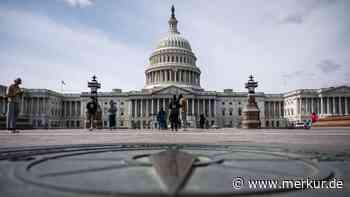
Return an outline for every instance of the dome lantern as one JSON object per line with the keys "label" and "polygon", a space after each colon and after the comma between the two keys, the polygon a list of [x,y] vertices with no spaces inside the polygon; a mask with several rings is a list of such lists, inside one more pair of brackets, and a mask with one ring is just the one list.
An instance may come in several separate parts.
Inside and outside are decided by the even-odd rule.
{"label": "dome lantern", "polygon": [[177,24],[178,22],[175,16],[175,9],[173,5],[172,4],[171,11],[171,16],[168,22],[169,26],[169,33],[175,34],[179,34],[178,30],[177,29]]}

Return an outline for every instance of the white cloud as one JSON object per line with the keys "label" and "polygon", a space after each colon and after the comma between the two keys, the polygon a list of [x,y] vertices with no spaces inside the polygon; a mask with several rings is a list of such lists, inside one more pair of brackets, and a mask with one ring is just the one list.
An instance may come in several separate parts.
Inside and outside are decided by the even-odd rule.
{"label": "white cloud", "polygon": [[73,7],[87,7],[92,5],[93,3],[93,1],[91,0],[64,0],[64,2]]}
{"label": "white cloud", "polygon": [[[12,44],[7,50],[2,50],[0,57],[0,64],[1,68],[0,77],[0,84],[9,84],[16,76],[22,76],[25,87],[40,88],[47,88],[59,90],[59,81],[64,80],[67,84],[67,90],[78,92],[87,89],[87,82],[93,74],[96,74],[102,82],[102,87],[104,91],[109,91],[113,88],[132,89],[140,89],[144,83],[143,76],[143,66],[147,60],[145,56],[146,52],[143,48],[133,48],[122,42],[110,38],[102,31],[81,26],[70,27],[56,22],[45,16],[34,15],[30,13],[18,10],[0,10],[0,17],[3,22],[0,32],[15,38],[17,42]],[[18,18],[25,18],[26,20],[18,20]],[[132,78],[133,75],[140,76],[136,78]]]}

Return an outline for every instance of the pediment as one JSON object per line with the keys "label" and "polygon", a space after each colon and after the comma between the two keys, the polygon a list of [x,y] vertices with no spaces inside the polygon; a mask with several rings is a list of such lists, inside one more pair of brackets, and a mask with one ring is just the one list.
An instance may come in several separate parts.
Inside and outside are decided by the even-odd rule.
{"label": "pediment", "polygon": [[346,86],[340,86],[338,87],[330,88],[323,91],[322,92],[322,93],[329,94],[350,94],[350,87]]}
{"label": "pediment", "polygon": [[176,94],[177,95],[181,94],[186,95],[194,93],[192,91],[188,89],[175,86],[169,86],[167,87],[166,87],[153,91],[152,94],[161,95],[172,95]]}

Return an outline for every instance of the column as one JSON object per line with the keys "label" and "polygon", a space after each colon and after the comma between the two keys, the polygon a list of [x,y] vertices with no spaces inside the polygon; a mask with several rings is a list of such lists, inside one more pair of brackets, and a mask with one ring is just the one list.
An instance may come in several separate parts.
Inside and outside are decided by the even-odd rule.
{"label": "column", "polygon": [[348,113],[348,99],[349,101],[348,97],[345,97],[345,115],[348,115],[349,111]]}
{"label": "column", "polygon": [[159,100],[159,98],[157,98],[156,101],[156,113],[158,113],[159,109],[159,103],[160,105]]}
{"label": "column", "polygon": [[200,107],[200,99],[197,99],[197,114],[199,117],[200,113],[200,109],[199,111]]}
{"label": "column", "polygon": [[330,98],[329,97],[325,97],[324,100],[325,104],[325,108],[324,111],[325,109],[325,114],[330,114]]}
{"label": "column", "polygon": [[193,100],[191,101],[192,105],[192,109],[191,113],[194,117],[194,98],[190,100]]}
{"label": "column", "polygon": [[333,97],[333,105],[332,103],[333,107],[332,105],[333,110],[332,112],[334,116],[335,113],[336,114],[335,108],[336,110],[335,103],[335,97]]}
{"label": "column", "polygon": [[185,81],[188,85],[189,84],[189,80],[190,76],[189,75],[189,71],[186,71],[185,74],[186,74]]}
{"label": "column", "polygon": [[[65,111],[65,117],[68,117],[69,112],[68,109],[68,101],[65,101],[64,105]],[[50,111],[50,113],[51,113],[51,112]]]}
{"label": "column", "polygon": [[76,103],[75,106],[76,104],[75,108],[75,112],[76,110],[75,114],[78,118],[80,114],[79,113],[79,107],[78,109],[79,106],[78,105],[79,101],[74,102]]}
{"label": "column", "polygon": [[148,103],[149,105],[148,99],[145,99],[145,116],[143,117],[149,117],[149,110],[148,105],[149,107]]}
{"label": "column", "polygon": [[343,114],[343,112],[341,104],[341,100],[342,100],[340,96],[338,98],[338,114],[341,115]]}
{"label": "column", "polygon": [[324,98],[323,97],[319,98],[321,99],[321,113],[323,116],[324,112]]}
{"label": "column", "polygon": [[302,99],[303,98],[299,97],[299,108],[298,106],[299,110],[299,115],[302,115]]}
{"label": "column", "polygon": [[39,106],[40,108],[39,97],[37,97],[36,100],[37,106],[36,107],[37,109],[36,114],[39,115],[40,114],[39,109],[40,109]]}
{"label": "column", "polygon": [[212,99],[207,100],[209,101],[209,105],[208,103],[209,108],[208,113],[209,117],[212,117],[211,109],[211,105],[212,101],[211,103]]}
{"label": "column", "polygon": [[152,97],[151,102],[151,112],[153,116],[154,113],[154,99]]}
{"label": "column", "polygon": [[188,78],[187,79],[187,83],[190,84],[191,84],[191,71],[187,71]]}
{"label": "column", "polygon": [[282,116],[281,114],[282,118],[284,117],[285,110],[284,106],[285,104],[283,100],[281,103],[281,112]]}
{"label": "column", "polygon": [[75,116],[75,101],[73,101],[72,100],[71,105],[72,116]]}
{"label": "column", "polygon": [[33,114],[33,108],[34,110],[33,105],[33,98],[31,98],[29,99],[29,103],[30,107],[29,105],[29,111],[32,116]]}
{"label": "column", "polygon": [[133,109],[133,103],[134,105],[133,100],[130,99],[129,104],[129,112],[128,110],[129,114],[129,117],[134,117],[133,114],[134,116]]}
{"label": "column", "polygon": [[214,100],[214,113],[213,111],[214,114],[214,118],[216,115],[216,99],[212,99]]}
{"label": "column", "polygon": [[140,102],[140,116],[143,117],[143,101],[142,103],[143,99],[141,97]]}
{"label": "column", "polygon": [[[70,117],[72,117],[73,116],[73,101],[70,101],[69,109],[70,108]],[[56,108],[56,107],[55,108]],[[56,109],[55,109],[56,110]],[[55,112],[54,113],[55,113]]]}
{"label": "column", "polygon": [[177,71],[179,72],[179,82],[183,83],[182,82],[182,70]]}

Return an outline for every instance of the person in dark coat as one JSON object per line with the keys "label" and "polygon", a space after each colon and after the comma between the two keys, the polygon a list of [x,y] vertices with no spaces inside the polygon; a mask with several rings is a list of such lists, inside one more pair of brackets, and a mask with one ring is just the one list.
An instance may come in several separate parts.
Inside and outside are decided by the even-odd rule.
{"label": "person in dark coat", "polygon": [[111,130],[116,128],[116,119],[117,107],[116,107],[114,102],[112,99],[110,102],[110,107],[108,111],[109,115],[109,127]]}
{"label": "person in dark coat", "polygon": [[202,115],[201,113],[200,118],[200,128],[204,129],[205,124],[206,120],[206,119],[203,113]]}
{"label": "person in dark coat", "polygon": [[177,95],[174,95],[172,101],[171,101],[169,106],[170,114],[169,118],[171,125],[172,132],[173,130],[177,131],[179,122],[179,113],[180,105],[178,100],[176,96]]}
{"label": "person in dark coat", "polygon": [[158,113],[157,118],[159,125],[159,129],[165,129],[166,127],[166,113],[162,107]]}
{"label": "person in dark coat", "polygon": [[86,106],[87,110],[87,120],[88,120],[90,124],[89,126],[90,126],[89,130],[92,131],[94,126],[94,122],[96,118],[97,114],[98,105],[97,100],[95,97],[91,97],[91,99],[87,104]]}

